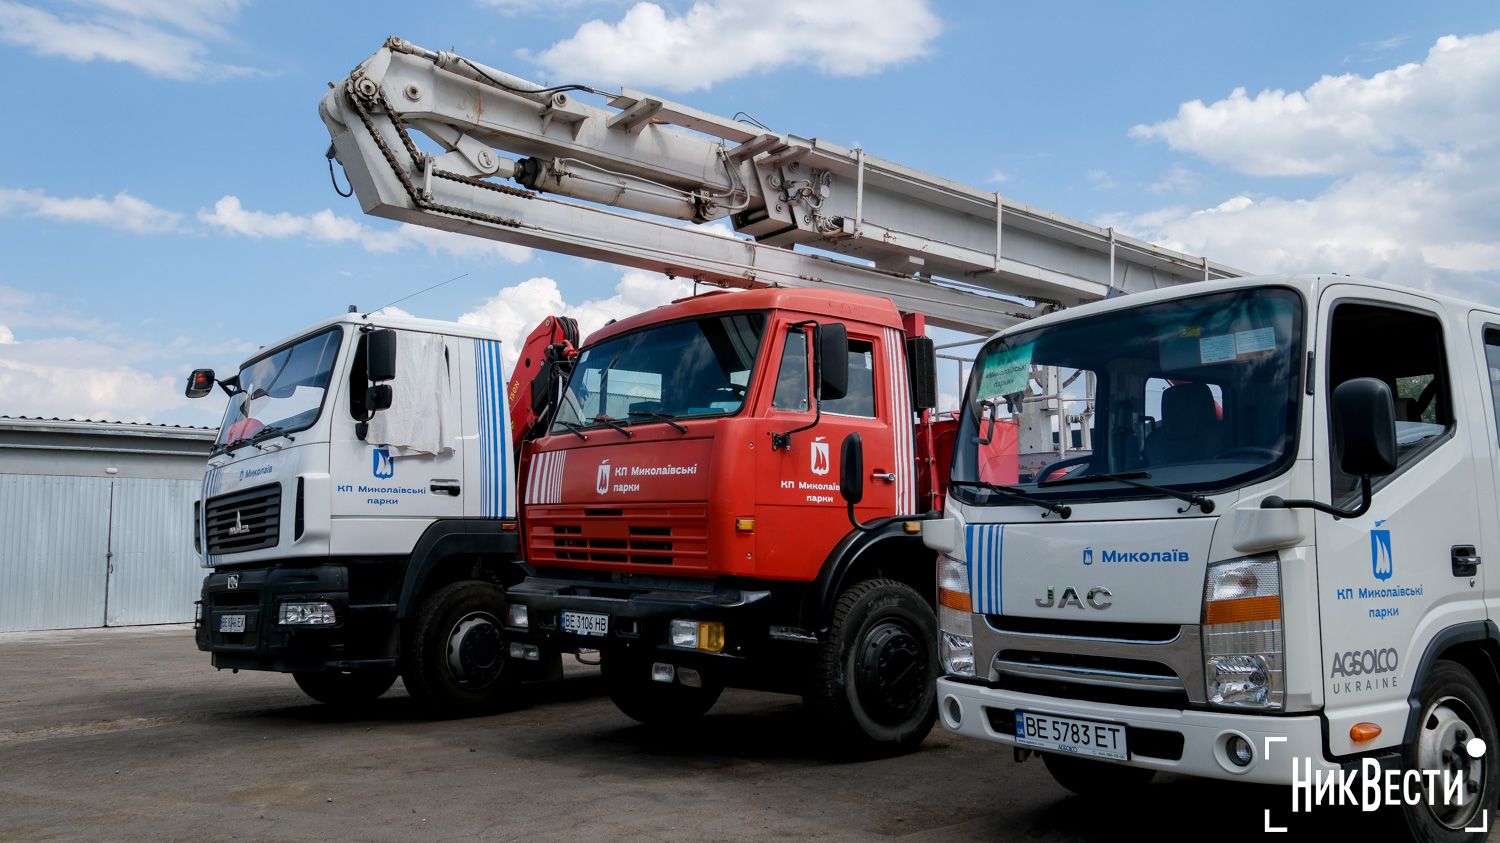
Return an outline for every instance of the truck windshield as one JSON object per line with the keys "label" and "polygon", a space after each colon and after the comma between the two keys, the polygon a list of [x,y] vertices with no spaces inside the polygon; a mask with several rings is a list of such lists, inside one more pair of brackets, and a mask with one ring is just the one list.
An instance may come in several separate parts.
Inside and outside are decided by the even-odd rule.
{"label": "truck windshield", "polygon": [[762,337],[765,319],[762,313],[732,313],[657,325],[612,338],[582,350],[553,423],[552,433],[605,424],[602,419],[634,424],[654,423],[669,419],[733,414],[739,411],[746,397],[750,377]]}
{"label": "truck windshield", "polygon": [[310,427],[318,418],[332,373],[341,339],[341,330],[333,328],[260,356],[243,367],[238,374],[239,392],[231,397],[215,447],[227,447],[253,438],[269,430],[278,433],[290,433]]}
{"label": "truck windshield", "polygon": [[[963,405],[953,479],[1013,485],[1031,495],[1051,499],[1093,499],[1153,496],[1150,485],[1193,494],[1226,490],[1278,472],[1294,458],[1301,385],[1302,300],[1287,288],[1257,288],[1174,299],[1072,320],[991,340],[977,356]],[[954,488],[955,497],[970,504],[1014,505],[1014,500],[975,487]],[[1044,395],[1049,382],[1061,397],[1060,403]]]}

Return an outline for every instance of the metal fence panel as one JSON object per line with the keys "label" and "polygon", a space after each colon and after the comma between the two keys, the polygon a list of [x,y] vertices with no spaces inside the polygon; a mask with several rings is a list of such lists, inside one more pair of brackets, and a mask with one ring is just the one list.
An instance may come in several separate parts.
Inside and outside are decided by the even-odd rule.
{"label": "metal fence panel", "polygon": [[198,482],[186,480],[119,478],[115,480],[111,522],[111,558],[107,602],[106,622],[109,626],[185,622],[193,620],[193,605],[199,594],[203,573],[193,552],[191,508]]}
{"label": "metal fence panel", "polygon": [[95,627],[103,623],[106,586],[106,554],[108,549],[110,478],[36,475],[0,475],[0,632],[20,630]]}

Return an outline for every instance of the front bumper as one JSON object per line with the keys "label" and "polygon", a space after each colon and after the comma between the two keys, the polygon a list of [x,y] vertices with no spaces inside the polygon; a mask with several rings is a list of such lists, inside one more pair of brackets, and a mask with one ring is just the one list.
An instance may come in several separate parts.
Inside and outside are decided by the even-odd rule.
{"label": "front bumper", "polygon": [[[1125,724],[1130,765],[1185,775],[1279,785],[1292,785],[1294,764],[1299,781],[1309,779],[1309,771],[1340,769],[1340,765],[1325,759],[1322,720],[1316,716],[1274,716],[1190,710],[1157,709],[1068,700],[989,688],[981,685],[941,677],[937,684],[940,720],[950,732],[1030,750],[1016,742],[1014,734],[1015,710]],[[1256,756],[1250,765],[1240,769],[1227,760],[1223,747],[1230,735],[1238,735],[1250,741]]]}
{"label": "front bumper", "polygon": [[[334,670],[386,669],[396,667],[397,641],[393,606],[351,606],[349,595],[349,571],[345,565],[320,565],[311,567],[283,567],[256,569],[225,569],[209,574],[204,580],[195,632],[198,649],[210,653],[213,665],[218,668],[295,672]],[[280,604],[286,600],[325,601],[333,605],[337,623],[326,626],[281,626],[276,623]],[[225,632],[224,617],[242,615],[244,632]]]}

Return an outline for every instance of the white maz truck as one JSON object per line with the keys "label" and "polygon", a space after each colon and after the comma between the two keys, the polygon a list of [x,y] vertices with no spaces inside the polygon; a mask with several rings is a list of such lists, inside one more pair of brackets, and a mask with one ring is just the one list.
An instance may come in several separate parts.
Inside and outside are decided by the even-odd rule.
{"label": "white maz truck", "polygon": [[439,714],[480,711],[501,699],[506,655],[502,638],[503,588],[523,579],[517,536],[514,452],[498,336],[483,329],[443,322],[352,313],[311,327],[254,355],[234,376],[218,379],[210,369],[194,371],[186,393],[198,398],[221,386],[230,399],[195,509],[196,538],[205,568],[196,639],[218,668],[290,671],[305,692],[324,703],[356,703],[377,698],[401,675],[411,694]]}
{"label": "white maz truck", "polygon": [[[1341,276],[1246,278],[1189,285],[1079,306],[1000,332],[981,350],[969,381],[944,518],[923,523],[924,541],[940,554],[941,722],[956,733],[1014,747],[1021,758],[1037,753],[1058,782],[1077,793],[1122,795],[1162,772],[1292,786],[1292,807],[1266,814],[1268,828],[1286,828],[1305,810],[1333,801],[1398,803],[1415,839],[1456,840],[1487,826],[1500,794],[1494,765],[1500,638],[1495,621],[1497,589],[1480,558],[1500,551],[1497,509],[1500,310]],[[1046,466],[1026,482],[1001,487],[986,477],[980,449],[998,415],[1026,394],[1034,365],[1088,373],[1094,383],[1092,452]]]}

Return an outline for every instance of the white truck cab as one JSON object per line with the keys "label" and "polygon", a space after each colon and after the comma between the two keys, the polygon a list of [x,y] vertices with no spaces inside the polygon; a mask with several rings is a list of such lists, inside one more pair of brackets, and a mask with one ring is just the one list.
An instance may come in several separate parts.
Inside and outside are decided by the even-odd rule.
{"label": "white truck cab", "polygon": [[[1494,746],[1500,636],[1492,615],[1498,587],[1479,562],[1500,549],[1496,494],[1500,311],[1408,289],[1337,276],[1248,278],[1198,284],[1118,298],[1045,316],[996,335],[978,355],[967,391],[944,518],[924,524],[924,541],[940,553],[941,722],[954,732],[1040,754],[1059,782],[1080,793],[1121,792],[1161,772],[1294,786],[1304,810],[1331,795],[1340,776],[1396,776],[1406,821],[1417,839],[1448,839],[1487,824],[1500,790],[1485,750]],[[977,446],[998,416],[1030,395],[1033,365],[1092,374],[1093,448],[1006,486],[987,476]]]}
{"label": "white truck cab", "polygon": [[377,697],[401,674],[415,697],[447,712],[483,707],[496,697],[505,660],[500,631],[504,586],[521,578],[515,514],[514,461],[498,336],[485,329],[436,321],[351,313],[312,326],[251,356],[233,377],[220,379],[202,369],[189,378],[188,395],[201,396],[219,384],[230,398],[195,508],[197,541],[206,568],[196,638],[218,668],[291,671],[303,689],[319,700],[349,703]]}

